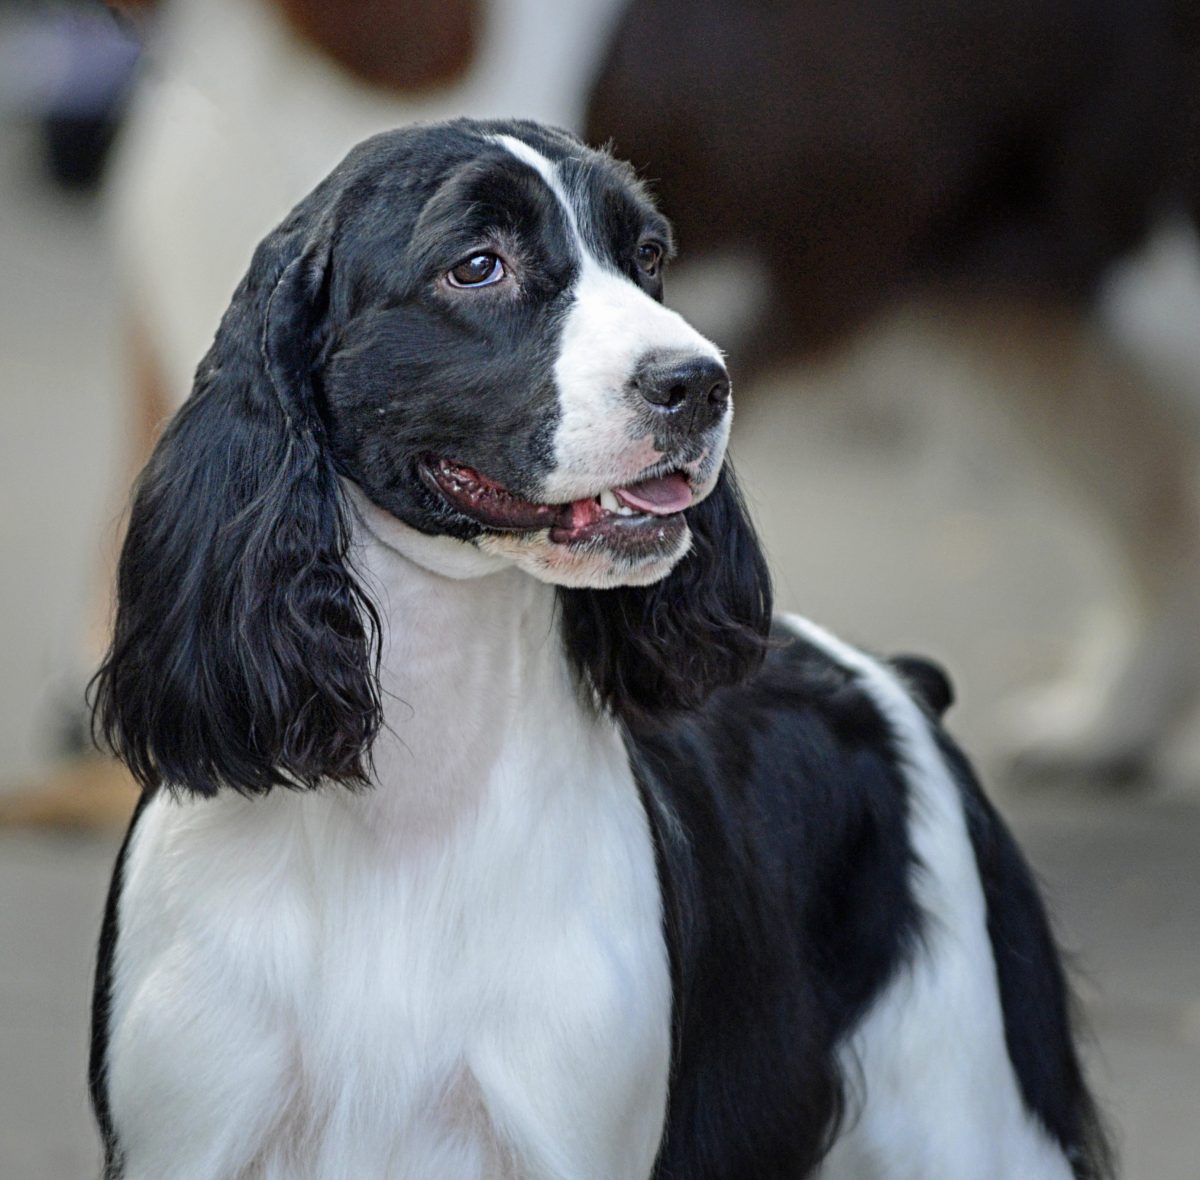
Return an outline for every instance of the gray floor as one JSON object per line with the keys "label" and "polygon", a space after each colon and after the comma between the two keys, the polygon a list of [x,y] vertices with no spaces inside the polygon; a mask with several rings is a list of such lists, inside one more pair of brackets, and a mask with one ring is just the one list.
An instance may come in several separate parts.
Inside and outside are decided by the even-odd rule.
{"label": "gray floor", "polygon": [[[1065,637],[1081,612],[1113,592],[1113,580],[1084,508],[1070,510],[1022,456],[987,405],[973,399],[951,371],[917,373],[885,366],[889,380],[862,380],[853,368],[816,390],[790,378],[742,403],[736,433],[740,460],[780,571],[780,600],[881,649],[931,650],[952,668],[961,691],[956,727],[981,760],[1048,890],[1064,940],[1075,956],[1086,1014],[1093,1031],[1092,1069],[1121,1143],[1128,1180],[1197,1180],[1200,1165],[1200,804],[1188,789],[1149,789],[1132,799],[1109,793],[1019,790],[995,776],[995,719],[1000,701],[1014,686],[1051,670],[1065,654]],[[60,698],[78,689],[82,618],[99,539],[110,532],[117,500],[111,486],[120,418],[117,301],[95,208],[45,192],[28,177],[28,139],[10,128],[0,135],[0,384],[6,426],[0,433],[0,787],[16,784],[48,762]],[[116,837],[62,837],[0,832],[0,1179],[57,1180],[94,1175],[97,1156],[83,1085],[90,957]],[[885,332],[883,347],[903,346],[903,322]]]}

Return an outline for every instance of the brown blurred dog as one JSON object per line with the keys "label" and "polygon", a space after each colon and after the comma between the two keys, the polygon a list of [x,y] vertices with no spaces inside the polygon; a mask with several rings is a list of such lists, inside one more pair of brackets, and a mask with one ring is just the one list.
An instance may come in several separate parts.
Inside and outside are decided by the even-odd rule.
{"label": "brown blurred dog", "polygon": [[1040,447],[1102,514],[1127,565],[1133,599],[1120,636],[1102,637],[1070,681],[1031,697],[1019,714],[1014,746],[1035,768],[1119,775],[1139,770],[1166,729],[1200,694],[1200,517],[1195,440],[1175,409],[1134,372],[1123,370],[1087,319],[1112,265],[1142,245],[1156,218],[1169,211],[1193,219],[1200,210],[1200,6],[1190,0],[1075,0],[1057,5],[965,5],[949,0],[736,5],[728,0],[634,0],[627,10],[591,99],[587,133],[645,167],[688,250],[734,255],[751,265],[759,293],[734,358],[740,370],[841,346],[879,309],[916,289],[938,300],[938,315],[979,352],[1031,444]]}
{"label": "brown blurred dog", "polygon": [[1103,512],[1128,563],[1135,603],[1122,644],[1101,654],[1101,669],[1033,699],[1020,721],[1017,748],[1036,766],[1115,774],[1139,768],[1170,723],[1200,692],[1200,525],[1192,438],[1148,383],[1122,370],[1092,331],[1089,305],[1114,263],[1142,245],[1157,216],[1173,207],[1194,215],[1200,190],[1197,64],[1200,6],[1183,0],[1115,0],[1034,6],[876,0],[833,3],[738,4],[731,0],[593,0],[549,9],[537,0],[315,3],[310,0],[176,0],[163,14],[157,56],[127,132],[112,189],[118,251],[141,366],[144,419],[155,422],[183,398],[250,246],[353,141],[387,125],[451,115],[530,115],[610,139],[651,176],[689,254],[734,255],[751,269],[753,297],[716,329],[741,372],[792,358],[811,358],[846,344],[876,312],[915,290],[933,293],[953,330],[988,359],[1027,433]]}

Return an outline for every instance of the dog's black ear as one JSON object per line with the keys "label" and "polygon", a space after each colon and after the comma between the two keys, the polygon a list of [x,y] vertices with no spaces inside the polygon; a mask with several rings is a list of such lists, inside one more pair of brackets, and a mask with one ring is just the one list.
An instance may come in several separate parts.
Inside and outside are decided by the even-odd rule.
{"label": "dog's black ear", "polygon": [[699,706],[714,689],[741,681],[758,668],[767,650],[772,604],[771,581],[766,561],[742,500],[731,468],[727,462],[714,491],[687,514],[694,541],[691,549],[669,576],[654,585],[603,590],[560,590],[566,648],[582,680],[594,690],[602,704],[634,725]]}
{"label": "dog's black ear", "polygon": [[381,720],[378,680],[378,616],[348,567],[349,514],[315,405],[314,370],[322,347],[329,249],[319,234],[306,239],[297,218],[261,244],[199,370],[192,395],[168,427],[137,485],[119,566],[117,608],[112,645],[92,684],[95,730],[143,784],[209,796],[224,786],[249,795],[280,785],[310,787],[327,778],[351,785],[368,781],[370,747]]}

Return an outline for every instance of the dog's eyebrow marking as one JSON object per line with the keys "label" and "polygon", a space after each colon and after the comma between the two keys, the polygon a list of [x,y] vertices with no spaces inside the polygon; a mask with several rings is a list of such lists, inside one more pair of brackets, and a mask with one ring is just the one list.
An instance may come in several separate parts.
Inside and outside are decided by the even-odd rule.
{"label": "dog's eyebrow marking", "polygon": [[563,185],[555,164],[527,143],[511,135],[499,135],[494,138],[512,154],[537,172],[559,201],[583,258],[588,259],[591,253],[586,248],[573,205]]}

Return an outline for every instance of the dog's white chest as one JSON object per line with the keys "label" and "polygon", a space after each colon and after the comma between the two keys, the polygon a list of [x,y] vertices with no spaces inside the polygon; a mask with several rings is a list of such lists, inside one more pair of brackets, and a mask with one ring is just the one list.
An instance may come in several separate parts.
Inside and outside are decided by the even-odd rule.
{"label": "dog's white chest", "polygon": [[[650,1172],[663,1125],[669,1056],[670,988],[651,835],[618,736],[602,722],[577,727],[570,709],[563,730],[527,743],[518,731],[483,790],[437,807],[392,811],[384,797],[276,794],[255,802],[227,799],[181,805],[158,799],[142,818],[128,862],[114,996],[110,1088],[123,1125],[130,1129],[128,1175],[270,1180],[372,1176],[426,1180],[510,1177],[644,1177]],[[222,1144],[206,1145],[189,1171],[139,1151],[138,1123],[164,1118],[163,1093],[191,1104],[189,1124],[219,1127]],[[568,753],[578,782],[558,779],[559,753]],[[195,1102],[210,1104],[210,1118],[196,1119]]]}

